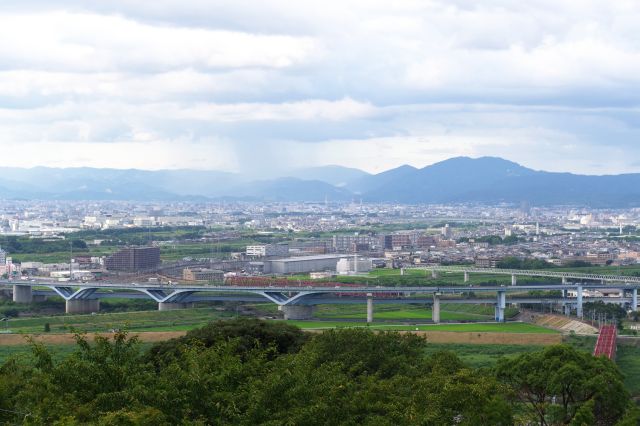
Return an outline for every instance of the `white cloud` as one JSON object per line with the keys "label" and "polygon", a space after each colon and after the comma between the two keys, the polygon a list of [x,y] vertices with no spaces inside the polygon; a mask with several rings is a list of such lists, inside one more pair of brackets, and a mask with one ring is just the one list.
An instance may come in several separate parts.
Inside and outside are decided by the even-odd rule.
{"label": "white cloud", "polygon": [[83,13],[54,12],[46,14],[0,14],[0,39],[13,42],[0,44],[0,62],[20,68],[31,68],[53,70],[95,71],[135,70],[150,71],[180,69],[186,67],[195,67],[207,69],[253,67],[284,68],[309,60],[312,53],[319,49],[311,38],[274,35],[262,35],[230,31],[148,25],[118,16]]}

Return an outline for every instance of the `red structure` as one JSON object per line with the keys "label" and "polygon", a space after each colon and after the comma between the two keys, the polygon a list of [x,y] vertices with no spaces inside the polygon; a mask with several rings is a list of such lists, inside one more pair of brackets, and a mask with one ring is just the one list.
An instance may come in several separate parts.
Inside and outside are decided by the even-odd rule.
{"label": "red structure", "polygon": [[[307,287],[319,288],[324,287],[333,289],[366,287],[366,284],[358,284],[320,281],[298,280],[289,280],[285,278],[251,277],[240,276],[238,277],[231,277],[225,278],[225,284],[234,287],[285,287],[287,288],[298,287],[302,290]],[[397,298],[402,297],[402,293],[377,292],[373,291],[372,296],[376,298]],[[345,292],[346,293],[336,292],[332,293],[339,297],[367,297],[367,293]]]}
{"label": "red structure", "polygon": [[593,354],[595,356],[605,356],[612,360],[615,360],[616,351],[616,347],[617,329],[615,325],[605,325],[600,328],[600,332],[598,338]]}

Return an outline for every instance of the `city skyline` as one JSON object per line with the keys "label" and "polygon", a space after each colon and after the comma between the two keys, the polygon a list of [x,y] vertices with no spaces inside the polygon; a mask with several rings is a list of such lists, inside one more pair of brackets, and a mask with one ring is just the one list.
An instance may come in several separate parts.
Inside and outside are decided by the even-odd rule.
{"label": "city skyline", "polygon": [[13,41],[0,46],[0,149],[7,154],[6,166],[100,167],[154,169],[187,168],[244,172],[337,164],[376,173],[405,164],[420,167],[457,156],[500,156],[535,169],[591,174],[640,172],[636,91],[640,66],[637,23],[640,7],[634,3],[564,2],[560,5],[538,0],[525,5],[491,1],[469,8],[462,3],[438,1],[424,3],[402,2],[389,6],[384,3],[330,2],[320,6],[309,3],[167,1],[151,6],[120,1],[90,5],[74,0],[50,2],[36,0],[0,5],[0,38]]}

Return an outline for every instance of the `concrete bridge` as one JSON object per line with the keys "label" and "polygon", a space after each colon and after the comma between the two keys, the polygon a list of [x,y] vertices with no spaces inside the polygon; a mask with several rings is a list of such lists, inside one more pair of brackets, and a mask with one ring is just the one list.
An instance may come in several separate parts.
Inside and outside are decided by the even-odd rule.
{"label": "concrete bridge", "polygon": [[468,282],[471,273],[478,274],[501,275],[511,275],[511,285],[517,285],[517,278],[520,276],[554,278],[559,279],[564,285],[570,281],[577,282],[598,282],[602,284],[613,283],[621,283],[640,284],[640,276],[635,276],[615,275],[557,271],[549,270],[526,270],[510,269],[488,268],[480,268],[472,266],[449,266],[427,265],[425,266],[413,266],[401,269],[401,274],[403,274],[405,269],[420,269],[428,272],[430,271],[433,278],[437,278],[441,272],[456,273],[463,274],[464,282]]}
{"label": "concrete bridge", "polygon": [[[495,308],[495,321],[504,322],[504,313],[507,303],[556,303],[568,311],[575,312],[578,317],[582,317],[584,290],[612,289],[611,285],[593,284],[552,284],[513,286],[486,286],[396,287],[364,286],[297,286],[293,285],[279,286],[237,286],[141,284],[60,282],[48,281],[0,281],[0,287],[11,287],[13,291],[13,300],[18,303],[30,303],[34,296],[58,295],[66,300],[66,313],[89,313],[99,311],[100,299],[116,297],[137,298],[148,298],[157,302],[159,310],[181,309],[197,301],[227,301],[272,302],[278,305],[287,319],[307,319],[311,317],[315,305],[329,303],[367,303],[367,322],[373,322],[374,303],[427,303],[432,305],[432,320],[440,323],[440,303],[453,303],[493,304]],[[617,287],[621,297],[588,298],[591,300],[603,300],[610,303],[629,304],[632,310],[637,310],[639,283],[628,283]],[[532,296],[529,291],[562,291],[562,297]],[[467,297],[470,292],[481,296],[476,298]],[[576,294],[576,298],[568,297],[570,291]]]}

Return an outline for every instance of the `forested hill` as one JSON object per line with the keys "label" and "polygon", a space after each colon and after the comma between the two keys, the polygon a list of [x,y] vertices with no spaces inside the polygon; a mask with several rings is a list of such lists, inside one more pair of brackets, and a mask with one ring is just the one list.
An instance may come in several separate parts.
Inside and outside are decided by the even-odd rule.
{"label": "forested hill", "polygon": [[73,425],[87,424],[110,425],[158,425],[181,424],[204,425],[460,425],[465,426],[526,424],[635,425],[640,417],[623,385],[621,373],[611,361],[580,352],[566,346],[552,346],[540,351],[501,360],[494,370],[478,370],[467,367],[453,353],[443,352],[425,356],[427,341],[416,335],[349,329],[309,335],[290,325],[249,320],[239,320],[215,323],[188,333],[186,337],[157,344],[147,351],[142,350],[137,340],[120,331],[110,339],[98,337],[93,344],[79,335],[76,351],[57,362],[43,345],[34,344],[32,358],[12,358],[0,367],[0,422],[4,424]]}

